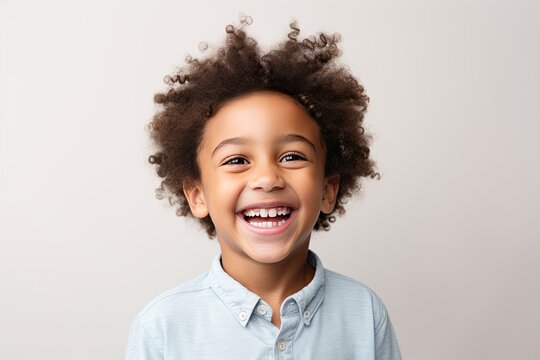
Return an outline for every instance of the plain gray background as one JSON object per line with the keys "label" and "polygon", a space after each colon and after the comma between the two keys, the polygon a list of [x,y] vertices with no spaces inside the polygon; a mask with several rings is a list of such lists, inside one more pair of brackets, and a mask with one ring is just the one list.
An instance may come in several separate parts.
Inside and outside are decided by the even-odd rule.
{"label": "plain gray background", "polygon": [[155,110],[153,94],[166,88],[161,79],[182,64],[186,55],[200,56],[198,42],[207,41],[212,48],[224,39],[226,24],[237,23],[240,10],[254,17],[248,31],[264,49],[285,38],[290,20],[298,19],[302,37],[322,30],[342,33],[342,63],[347,65],[365,86],[372,101],[365,122],[374,139],[372,153],[383,176],[380,181],[366,181],[362,193],[351,202],[347,215],[337,221],[330,232],[316,235],[312,244],[327,267],[363,281],[380,295],[388,308],[405,359],[540,359],[540,301],[540,190],[539,144],[540,45],[539,4],[534,1],[258,1],[0,1],[0,359],[121,359],[129,327],[137,312],[156,295],[207,270],[219,247],[192,223],[175,216],[173,209],[153,197],[159,181],[147,159],[151,151],[145,128]]}

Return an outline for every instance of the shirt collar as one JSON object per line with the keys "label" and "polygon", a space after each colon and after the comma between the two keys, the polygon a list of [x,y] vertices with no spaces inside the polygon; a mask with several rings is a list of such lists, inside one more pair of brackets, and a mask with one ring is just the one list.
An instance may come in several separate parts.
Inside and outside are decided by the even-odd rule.
{"label": "shirt collar", "polygon": [[[311,282],[305,287],[298,292],[288,297],[295,300],[298,305],[301,318],[306,325],[309,325],[314,315],[317,311],[324,298],[324,294],[325,272],[321,260],[315,253],[310,250],[308,253],[308,261],[315,269],[315,275]],[[284,302],[285,305],[287,303],[287,299]]]}
{"label": "shirt collar", "polygon": [[[221,254],[214,256],[208,276],[210,286],[233,314],[240,324],[245,327],[249,321],[254,310],[261,298],[257,295],[246,288],[226,273],[221,266]],[[296,293],[286,298],[282,305],[281,313],[284,313],[293,307],[294,311],[298,311],[301,318],[306,325],[308,325],[322,302],[324,295],[324,281],[325,283],[324,269],[320,259],[315,253],[309,250],[308,255],[308,262],[315,267],[315,275],[311,282],[305,287]],[[293,306],[295,302],[298,306]]]}

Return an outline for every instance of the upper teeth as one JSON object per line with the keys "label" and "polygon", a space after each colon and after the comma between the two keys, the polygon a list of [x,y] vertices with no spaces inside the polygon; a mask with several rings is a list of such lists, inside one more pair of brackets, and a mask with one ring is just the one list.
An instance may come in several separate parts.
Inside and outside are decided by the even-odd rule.
{"label": "upper teeth", "polygon": [[290,214],[291,210],[290,208],[286,207],[278,207],[274,208],[270,208],[252,209],[244,210],[243,212],[245,216],[252,217],[256,216],[261,217],[275,217],[279,215],[285,215]]}

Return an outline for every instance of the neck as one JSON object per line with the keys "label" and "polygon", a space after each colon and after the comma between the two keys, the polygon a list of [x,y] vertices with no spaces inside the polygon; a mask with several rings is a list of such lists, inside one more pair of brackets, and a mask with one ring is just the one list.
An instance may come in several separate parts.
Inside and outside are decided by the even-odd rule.
{"label": "neck", "polygon": [[274,263],[260,263],[246,256],[242,256],[232,251],[222,248],[222,267],[229,275],[245,287],[262,298],[270,304],[281,304],[285,298],[297,292],[307,285],[313,278],[315,270],[307,261],[309,241],[306,241],[303,245],[292,253],[284,260]]}

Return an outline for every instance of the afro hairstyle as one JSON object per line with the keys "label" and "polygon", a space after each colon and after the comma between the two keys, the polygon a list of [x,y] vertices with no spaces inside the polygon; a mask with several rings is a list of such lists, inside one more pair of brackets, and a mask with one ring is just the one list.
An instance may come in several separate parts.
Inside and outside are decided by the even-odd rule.
{"label": "afro hairstyle", "polygon": [[[245,25],[253,23],[251,17],[240,15],[241,26],[227,25],[225,41],[204,59],[196,59],[188,55],[185,60],[186,64],[172,74],[164,77],[169,89],[155,95],[154,100],[160,107],[147,127],[156,152],[147,160],[156,166],[157,174],[162,180],[155,196],[159,199],[167,197],[170,205],[176,207],[177,216],[192,216],[189,205],[183,191],[183,185],[200,179],[200,170],[196,161],[198,148],[207,122],[225,102],[241,95],[259,91],[278,91],[296,100],[318,125],[326,149],[325,176],[339,175],[340,180],[335,209],[329,214],[320,213],[313,230],[328,230],[335,219],[334,213],[341,215],[345,212],[344,205],[349,197],[360,190],[360,177],[380,178],[379,173],[374,171],[375,163],[370,157],[369,145],[371,138],[365,131],[362,124],[369,99],[364,89],[346,67],[338,65],[335,60],[342,54],[337,45],[340,40],[340,34],[318,33],[299,40],[300,30],[295,20],[291,22],[287,38],[263,54],[256,40],[246,35]],[[199,220],[210,238],[215,236],[215,227],[209,215]],[[208,49],[207,43],[199,43],[199,50]]]}

